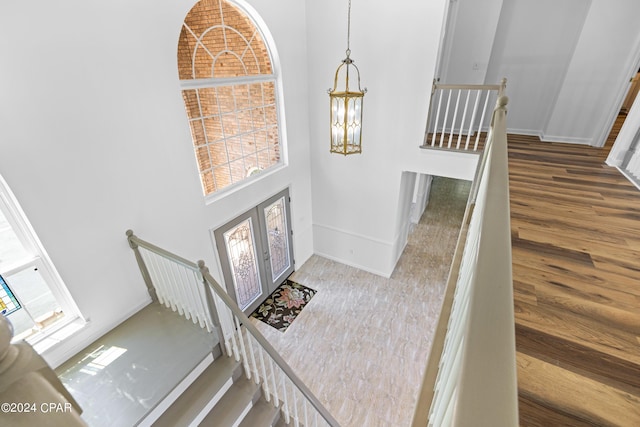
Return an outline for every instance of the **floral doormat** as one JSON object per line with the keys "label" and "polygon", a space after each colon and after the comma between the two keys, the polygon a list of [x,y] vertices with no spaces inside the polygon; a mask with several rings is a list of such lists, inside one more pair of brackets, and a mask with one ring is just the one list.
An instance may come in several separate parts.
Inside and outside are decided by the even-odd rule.
{"label": "floral doormat", "polygon": [[316,291],[298,283],[288,279],[274,291],[265,302],[260,305],[252,314],[251,317],[258,319],[282,332],[286,330],[300,313],[304,307],[311,299],[315,295]]}

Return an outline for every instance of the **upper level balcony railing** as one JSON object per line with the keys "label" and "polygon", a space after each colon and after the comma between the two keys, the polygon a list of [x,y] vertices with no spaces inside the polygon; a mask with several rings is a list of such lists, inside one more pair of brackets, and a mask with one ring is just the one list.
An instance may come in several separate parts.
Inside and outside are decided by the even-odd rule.
{"label": "upper level balcony railing", "polygon": [[449,277],[443,304],[412,426],[518,426],[518,408],[513,297],[506,122],[507,97],[501,96],[493,114],[486,144],[478,166]]}
{"label": "upper level balcony railing", "polygon": [[499,85],[479,85],[433,84],[424,142],[422,148],[429,148],[472,151],[481,150],[485,143],[490,124],[491,113],[490,109],[499,97],[504,95],[507,80],[503,78]]}

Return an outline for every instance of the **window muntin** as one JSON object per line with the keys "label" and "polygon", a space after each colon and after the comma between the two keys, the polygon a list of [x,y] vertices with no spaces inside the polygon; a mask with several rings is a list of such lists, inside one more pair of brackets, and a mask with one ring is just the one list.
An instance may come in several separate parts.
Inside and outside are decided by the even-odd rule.
{"label": "window muntin", "polygon": [[0,176],[0,273],[7,287],[18,301],[20,308],[6,315],[14,327],[14,340],[26,339],[34,343],[46,337],[60,326],[78,318],[79,314],[76,307],[23,213],[13,195]]}
{"label": "window muntin", "polygon": [[246,14],[224,0],[200,0],[188,14],[181,32],[178,50],[178,65],[183,97],[189,121],[198,166],[205,196],[237,183],[261,171],[282,163],[278,125],[277,100],[276,92],[277,82],[267,48],[259,31]]}

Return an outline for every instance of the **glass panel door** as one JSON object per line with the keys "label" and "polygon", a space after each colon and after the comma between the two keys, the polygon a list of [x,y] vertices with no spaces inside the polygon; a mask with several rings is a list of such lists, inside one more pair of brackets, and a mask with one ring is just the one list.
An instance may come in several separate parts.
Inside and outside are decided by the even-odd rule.
{"label": "glass panel door", "polygon": [[256,254],[256,250],[253,235],[253,227],[251,218],[249,218],[224,234],[226,249],[229,257],[232,274],[238,305],[243,309],[248,306],[262,294],[262,290]]}
{"label": "glass panel door", "polygon": [[245,313],[251,313],[293,272],[294,266],[290,220],[288,189],[280,193],[214,231],[214,235],[221,262],[222,270],[227,291]]}
{"label": "glass panel door", "polygon": [[293,271],[294,267],[293,263],[292,240],[292,236],[290,224],[290,214],[288,189],[287,189],[258,206],[262,227],[263,239],[266,243],[266,247],[264,248],[265,268],[268,278],[270,291],[273,292]]}
{"label": "glass panel door", "polygon": [[226,257],[222,263],[227,290],[243,311],[253,310],[264,299],[260,298],[268,291],[263,280],[262,266],[258,257],[258,247],[261,247],[260,238],[256,233],[254,227],[258,224],[257,217],[253,210],[237,218],[214,232],[219,252]]}

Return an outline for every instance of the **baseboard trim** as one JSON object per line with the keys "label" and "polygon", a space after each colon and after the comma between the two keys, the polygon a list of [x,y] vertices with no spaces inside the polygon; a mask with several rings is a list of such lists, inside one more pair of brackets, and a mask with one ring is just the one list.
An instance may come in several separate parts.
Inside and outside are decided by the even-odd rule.
{"label": "baseboard trim", "polygon": [[592,146],[592,140],[588,138],[568,137],[559,136],[547,135],[541,133],[539,137],[540,137],[541,141],[546,142],[555,142],[571,144],[584,145]]}
{"label": "baseboard trim", "polygon": [[136,305],[116,320],[100,327],[99,327],[92,321],[90,316],[84,318],[86,323],[76,332],[57,343],[53,344],[42,351],[41,355],[53,369],[58,367],[104,335],[116,327],[141,310],[152,302],[150,298]]}
{"label": "baseboard trim", "polygon": [[351,262],[347,260],[341,259],[337,257],[318,251],[316,251],[315,254],[316,255],[330,260],[336,262],[370,273],[386,278],[390,278],[391,274],[367,267],[354,262]]}

